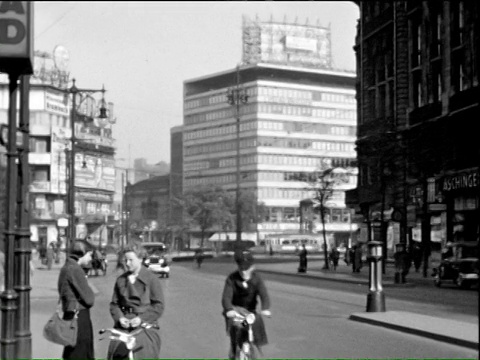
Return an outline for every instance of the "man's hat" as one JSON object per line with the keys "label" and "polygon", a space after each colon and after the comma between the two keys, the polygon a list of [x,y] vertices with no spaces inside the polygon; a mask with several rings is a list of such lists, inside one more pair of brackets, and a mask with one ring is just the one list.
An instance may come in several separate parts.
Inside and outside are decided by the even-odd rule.
{"label": "man's hat", "polygon": [[240,269],[245,270],[251,267],[252,266],[254,261],[253,254],[249,251],[243,250],[245,251],[239,251],[235,252],[234,259],[237,264],[240,268]]}

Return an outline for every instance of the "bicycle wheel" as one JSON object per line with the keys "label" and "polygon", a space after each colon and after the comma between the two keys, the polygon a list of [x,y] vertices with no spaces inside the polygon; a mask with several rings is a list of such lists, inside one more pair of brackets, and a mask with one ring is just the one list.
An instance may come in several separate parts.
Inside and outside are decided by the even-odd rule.
{"label": "bicycle wheel", "polygon": [[249,343],[245,343],[240,347],[238,348],[237,355],[236,359],[241,360],[255,360],[256,358],[255,350],[253,345]]}

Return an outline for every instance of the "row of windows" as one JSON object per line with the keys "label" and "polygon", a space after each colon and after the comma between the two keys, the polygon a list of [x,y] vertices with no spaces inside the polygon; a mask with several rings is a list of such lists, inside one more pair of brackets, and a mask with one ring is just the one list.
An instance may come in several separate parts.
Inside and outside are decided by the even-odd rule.
{"label": "row of windows", "polygon": [[[255,114],[279,114],[291,116],[299,116],[312,117],[324,119],[339,119],[356,120],[356,109],[345,109],[323,108],[307,106],[300,106],[280,104],[263,103],[255,104],[246,104],[239,107],[239,111],[240,115]],[[233,108],[190,115],[185,116],[185,124],[188,125],[201,123],[209,121],[219,120],[233,118],[237,111]]]}
{"label": "row of windows", "polygon": [[[298,208],[284,207],[267,207],[267,214],[263,221],[270,222],[279,222],[296,223],[300,223],[300,211]],[[349,209],[326,208],[325,211],[325,223],[349,223],[351,214]],[[312,220],[316,221],[320,221],[320,215],[315,213]]]}
{"label": "row of windows", "polygon": [[[65,201],[61,199],[56,199],[52,201],[47,200],[46,195],[36,195],[33,201],[33,210],[46,210],[53,213],[58,215],[65,213]],[[75,213],[79,215],[84,214],[109,214],[111,209],[111,204],[107,203],[91,202],[84,202],[76,200],[75,203]]]}
{"label": "row of windows", "polygon": [[[268,147],[274,147],[300,149],[308,149],[329,151],[342,152],[351,152],[355,151],[355,146],[353,143],[321,141],[314,141],[307,139],[279,139],[271,137],[261,137],[254,139],[240,140],[240,149],[253,148],[261,146]],[[185,149],[185,154],[188,156],[192,155],[205,154],[235,150],[236,148],[236,142],[228,141],[216,143],[192,146]]]}
{"label": "row of windows", "polygon": [[[310,172],[297,172],[263,171],[258,172],[241,172],[240,177],[240,182],[255,181],[288,182],[292,181],[299,182],[313,182],[320,175]],[[189,178],[185,179],[185,184],[187,187],[206,184],[231,184],[236,182],[236,174],[230,174],[226,175],[219,175],[207,177],[195,178]],[[343,178],[339,179],[342,183],[349,184],[354,188],[357,184],[357,175],[342,174],[338,174]],[[234,160],[231,164],[235,165]]]}
{"label": "row of windows", "polygon": [[[281,98],[286,102],[290,99],[298,100],[301,99],[311,101],[320,101],[341,103],[356,104],[355,95],[351,94],[342,94],[327,92],[302,90],[276,87],[269,87],[262,86],[258,87],[241,88],[240,90],[245,92],[249,97],[260,95],[261,96],[269,96]],[[211,105],[223,103],[227,103],[227,93],[223,94],[218,94],[193,100],[186,101],[184,107],[186,110]]]}
{"label": "row of windows", "polygon": [[[357,166],[356,159],[345,158],[306,157],[282,155],[267,155],[262,154],[258,155],[241,156],[240,160],[240,165],[262,164],[275,165],[306,166],[315,167],[319,169],[326,169],[336,167],[348,168]],[[213,159],[206,161],[201,161],[185,162],[185,172],[191,171],[211,169],[236,166],[236,157],[221,159]]]}
{"label": "row of windows", "polygon": [[[453,93],[458,93],[478,85],[478,68],[471,65],[477,62],[478,52],[474,49],[475,33],[478,29],[474,26],[476,10],[472,2],[459,1],[449,4],[449,22],[448,27],[444,15],[444,2],[429,2],[424,6],[414,5],[416,11],[411,14],[409,21],[409,37],[411,41],[409,48],[410,85],[411,89],[410,106],[414,109],[433,103],[441,102],[442,93],[451,87]],[[369,59],[375,59],[375,74],[368,68],[364,68],[366,88],[370,88],[368,92],[368,98],[371,109],[364,115],[366,120],[374,118],[392,117],[394,112],[393,55],[392,49],[385,51],[386,43],[392,41],[394,34],[390,31],[383,34],[381,39],[377,36],[373,37],[367,45],[365,51]],[[443,68],[445,62],[442,58],[445,46],[449,46],[451,50],[451,63],[449,76],[445,78]],[[446,40],[450,40],[450,44],[445,44]],[[449,29],[451,34],[445,34]],[[429,66],[423,65],[429,61]],[[430,80],[425,82],[425,78]]]}
{"label": "row of windows", "polygon": [[[303,199],[312,198],[315,196],[315,192],[313,190],[301,189],[290,189],[272,188],[263,188],[258,188],[258,197],[261,199]],[[338,203],[344,203],[345,199],[345,191],[334,191],[332,195],[327,201],[334,201]]]}
{"label": "row of windows", "polygon": [[[356,136],[356,126],[344,126],[313,123],[308,123],[273,121],[259,120],[261,121],[251,121],[240,123],[240,132],[255,130],[272,130],[302,133],[308,133],[323,134],[345,136]],[[225,126],[218,126],[210,128],[191,131],[184,134],[184,139],[187,140],[207,138],[214,136],[236,134],[236,125],[227,125]]]}

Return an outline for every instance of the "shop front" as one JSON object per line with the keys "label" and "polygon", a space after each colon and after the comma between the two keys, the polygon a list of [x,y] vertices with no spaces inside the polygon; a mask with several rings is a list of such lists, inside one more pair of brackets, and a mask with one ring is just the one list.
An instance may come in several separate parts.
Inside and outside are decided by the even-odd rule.
{"label": "shop front", "polygon": [[447,175],[440,179],[440,189],[445,201],[446,206],[447,220],[446,222],[447,242],[472,241],[478,241],[480,230],[480,173],[478,167],[473,169],[467,169],[462,171]]}

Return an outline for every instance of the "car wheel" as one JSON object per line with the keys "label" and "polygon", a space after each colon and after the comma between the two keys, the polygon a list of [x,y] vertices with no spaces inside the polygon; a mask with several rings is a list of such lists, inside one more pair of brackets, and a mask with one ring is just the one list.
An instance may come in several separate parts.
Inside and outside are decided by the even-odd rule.
{"label": "car wheel", "polygon": [[467,281],[463,280],[459,273],[456,278],[455,280],[455,284],[459,287],[463,289],[467,289],[470,288],[470,283]]}

